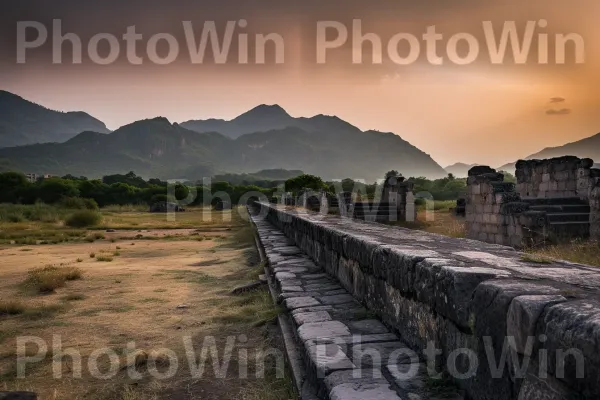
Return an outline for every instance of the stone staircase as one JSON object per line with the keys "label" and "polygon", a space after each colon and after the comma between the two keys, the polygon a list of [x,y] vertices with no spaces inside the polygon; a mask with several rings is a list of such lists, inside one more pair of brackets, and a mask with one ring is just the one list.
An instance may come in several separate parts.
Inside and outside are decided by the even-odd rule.
{"label": "stone staircase", "polygon": [[576,197],[569,197],[565,198],[557,198],[527,199],[523,201],[529,204],[529,209],[533,211],[542,211],[546,213],[550,233],[559,238],[588,238],[590,231],[590,208],[589,203]]}

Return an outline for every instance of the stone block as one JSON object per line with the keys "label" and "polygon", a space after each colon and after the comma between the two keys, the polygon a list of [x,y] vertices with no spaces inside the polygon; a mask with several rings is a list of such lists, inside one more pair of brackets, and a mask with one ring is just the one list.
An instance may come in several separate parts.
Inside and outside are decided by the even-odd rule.
{"label": "stone block", "polygon": [[312,323],[323,322],[332,320],[331,315],[326,311],[315,311],[317,312],[298,313],[293,315],[293,318],[297,325],[300,326],[306,323]]}
{"label": "stone block", "polygon": [[542,182],[550,182],[551,178],[551,177],[550,173],[543,173],[542,176]]}
{"label": "stone block", "polygon": [[326,322],[310,323],[304,323],[298,330],[298,334],[301,340],[304,341],[311,339],[332,338],[343,336],[347,336],[351,334],[350,330],[346,325],[338,321],[324,321]]}
{"label": "stone block", "polygon": [[[546,310],[538,323],[536,335],[544,334],[548,338],[544,345],[547,351],[549,372],[563,381],[570,387],[581,393],[585,394],[586,398],[600,398],[600,337],[600,302],[593,300],[577,300],[553,305]],[[560,370],[556,369],[561,366],[565,366]]]}
{"label": "stone block", "polygon": [[[567,300],[562,295],[540,295],[536,296],[524,295],[513,299],[510,305],[507,318],[507,335],[514,338],[515,349],[518,353],[530,356],[533,349],[533,345],[536,341],[535,335],[536,331],[536,325],[539,317],[547,306],[550,306]],[[528,349],[528,339],[531,344]]]}
{"label": "stone block", "polygon": [[335,387],[331,392],[329,396],[330,400],[362,400],[366,399],[389,400],[402,400],[400,396],[394,391],[391,389],[389,384],[363,383],[345,383]]}

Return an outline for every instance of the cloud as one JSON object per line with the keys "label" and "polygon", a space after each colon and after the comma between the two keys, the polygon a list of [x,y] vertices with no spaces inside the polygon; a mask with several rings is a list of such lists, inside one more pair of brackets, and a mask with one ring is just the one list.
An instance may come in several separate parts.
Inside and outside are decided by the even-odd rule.
{"label": "cloud", "polygon": [[550,103],[561,103],[566,101],[566,99],[561,97],[554,97],[550,99]]}
{"label": "cloud", "polygon": [[562,108],[564,109],[550,109],[546,111],[546,114],[549,115],[553,116],[558,115],[566,115],[571,114],[572,110],[567,108]]}

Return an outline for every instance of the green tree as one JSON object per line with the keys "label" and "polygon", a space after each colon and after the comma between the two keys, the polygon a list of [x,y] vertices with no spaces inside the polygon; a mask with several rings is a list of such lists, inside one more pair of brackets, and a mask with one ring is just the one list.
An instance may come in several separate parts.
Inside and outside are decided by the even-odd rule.
{"label": "green tree", "polygon": [[288,179],[285,183],[285,190],[296,194],[297,193],[306,188],[308,189],[312,189],[316,191],[328,188],[327,186],[320,177],[315,176],[307,174],[303,174],[294,178]]}
{"label": "green tree", "polygon": [[19,201],[19,194],[22,190],[31,185],[27,179],[23,174],[16,172],[6,172],[4,173],[0,173],[0,202],[15,203]]}
{"label": "green tree", "polygon": [[80,192],[74,181],[62,179],[63,178],[49,178],[41,181],[39,185],[39,198],[46,203],[55,203],[65,197],[80,197]]}

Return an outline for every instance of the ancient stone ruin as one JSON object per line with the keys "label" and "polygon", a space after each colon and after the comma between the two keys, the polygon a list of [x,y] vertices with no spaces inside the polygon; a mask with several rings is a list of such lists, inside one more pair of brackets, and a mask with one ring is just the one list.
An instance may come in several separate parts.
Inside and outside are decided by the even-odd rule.
{"label": "ancient stone ruin", "polygon": [[[325,216],[267,203],[255,203],[252,212],[261,254],[273,296],[283,305],[280,326],[288,326],[285,336],[292,373],[303,399],[355,400],[360,399],[393,400],[563,400],[567,399],[598,400],[600,395],[600,271],[596,268],[558,261],[542,264],[523,259],[523,254],[511,248],[467,239],[446,237],[421,231],[357,221],[330,214]],[[482,201],[476,205],[481,215],[500,215],[507,204],[528,202],[512,200],[514,185],[503,182],[503,176],[488,168],[475,171],[469,179],[472,191],[468,199]],[[444,370],[449,382],[437,379]],[[512,219],[528,212],[515,210]]]}
{"label": "ancient stone ruin", "polygon": [[504,175],[489,167],[482,166],[471,168],[467,182],[466,219],[467,236],[473,239],[520,248],[576,238],[585,238],[600,239],[599,225],[600,219],[600,170],[593,168],[593,160],[568,156],[545,160],[521,160],[516,165],[517,184],[504,182]]}
{"label": "ancient stone ruin", "polygon": [[413,184],[402,177],[391,176],[385,180],[381,189],[380,197],[372,200],[366,200],[358,199],[357,193],[347,192],[341,192],[334,196],[324,191],[316,192],[309,189],[303,190],[296,200],[290,195],[282,195],[281,204],[290,205],[294,204],[314,212],[325,214],[334,213],[346,218],[352,218],[374,222],[412,221],[416,220],[415,198],[413,194]]}

